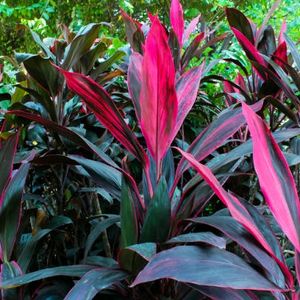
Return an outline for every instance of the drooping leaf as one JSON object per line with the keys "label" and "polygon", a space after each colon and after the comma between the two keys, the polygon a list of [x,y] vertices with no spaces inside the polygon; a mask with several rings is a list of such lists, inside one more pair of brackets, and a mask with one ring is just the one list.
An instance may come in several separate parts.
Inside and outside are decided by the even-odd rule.
{"label": "drooping leaf", "polygon": [[83,276],[75,285],[70,291],[64,299],[65,300],[77,300],[82,299],[89,300],[93,299],[95,295],[99,293],[102,290],[109,287],[116,282],[118,282],[126,278],[128,275],[124,272],[120,270],[108,269],[100,268],[96,268],[83,275]]}
{"label": "drooping leaf", "polygon": [[[238,244],[255,258],[261,265],[264,268],[269,272],[270,278],[275,284],[284,289],[286,283],[285,281],[285,277],[279,266],[274,259],[267,254],[256,242],[252,235],[239,223],[231,217],[227,216],[221,216],[213,215],[208,217],[203,217],[191,219],[192,222],[199,224],[203,224],[211,226],[217,229],[222,232],[230,239],[234,241]],[[279,248],[279,243],[275,239],[274,247]]]}
{"label": "drooping leaf", "polygon": [[224,249],[226,248],[226,240],[223,238],[214,234],[211,232],[195,232],[191,233],[188,233],[179,235],[174,237],[166,242],[168,244],[190,243],[203,243],[211,245],[219,248]]}
{"label": "drooping leaf", "polygon": [[173,29],[177,37],[180,46],[181,48],[183,43],[184,25],[184,21],[183,10],[179,0],[173,0],[171,1],[170,12],[170,22]]}
{"label": "drooping leaf", "polygon": [[172,137],[173,131],[176,121],[178,106],[175,87],[175,70],[172,55],[168,43],[166,32],[157,17],[154,17],[152,24],[145,43],[145,48],[142,69],[142,80],[140,96],[141,118],[141,129],[146,140],[147,145],[150,152],[155,161],[157,169],[157,178],[159,178],[160,163],[167,151],[172,141]]}
{"label": "drooping leaf", "polygon": [[128,15],[122,10],[121,9],[121,13],[125,26],[126,36],[129,43],[133,50],[137,52],[142,53],[142,46],[144,42],[144,35],[141,29],[141,24],[137,21],[132,18]]}
{"label": "drooping leaf", "polygon": [[107,228],[120,221],[120,217],[118,216],[113,216],[106,219],[102,220],[99,221],[93,229],[92,229],[87,238],[84,255],[84,259],[86,259],[90,250],[97,239],[103,231],[107,229]]}
{"label": "drooping leaf", "polygon": [[[265,67],[267,67],[267,65],[263,58],[262,58],[260,54],[253,44],[245,37],[243,33],[242,33],[238,30],[232,27],[233,28],[231,28],[237,39],[244,50],[247,56],[251,61],[255,61],[256,63]],[[261,70],[260,70],[256,68],[258,67],[254,66],[256,70],[258,75],[264,80],[268,79],[267,78],[267,75]]]}
{"label": "drooping leaf", "polygon": [[33,272],[29,273],[4,281],[0,283],[0,289],[7,289],[16,287],[24,285],[35,281],[42,280],[52,277],[61,276],[76,277],[80,277],[91,270],[95,268],[94,266],[86,265],[69,265],[43,269]]}
{"label": "drooping leaf", "polygon": [[135,286],[139,284],[149,282],[160,279],[172,279],[177,281],[199,285],[213,286],[227,288],[247,290],[248,289],[253,290],[280,291],[281,289],[272,283],[253,269],[241,258],[227,251],[212,247],[206,248],[191,246],[179,246],[174,248],[161,252],[153,257],[149,263],[138,275],[131,286]]}
{"label": "drooping leaf", "polygon": [[231,193],[226,192],[209,168],[203,165],[196,161],[194,157],[190,154],[183,151],[177,148],[180,152],[189,162],[197,171],[206,182],[207,182],[218,197],[229,210],[234,219],[235,219],[243,225],[272,257],[274,257],[286,273],[288,275],[289,283],[293,286],[292,279],[290,273],[284,264],[283,260],[280,256],[276,251],[276,246],[273,242],[269,243],[269,238],[267,234],[265,236],[265,230],[261,230],[261,229],[257,221],[239,199]]}
{"label": "drooping leaf", "polygon": [[243,104],[243,112],[247,121],[253,142],[253,152],[254,166],[259,179],[260,185],[268,205],[273,215],[283,231],[297,250],[300,251],[300,203],[294,179],[283,154],[263,120],[259,117],[245,104]]}

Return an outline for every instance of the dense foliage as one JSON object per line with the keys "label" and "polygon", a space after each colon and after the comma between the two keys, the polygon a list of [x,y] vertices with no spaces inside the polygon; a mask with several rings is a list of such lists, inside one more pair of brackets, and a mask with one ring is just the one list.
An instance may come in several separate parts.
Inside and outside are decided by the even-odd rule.
{"label": "dense foliage", "polygon": [[[62,25],[59,37],[42,39],[39,33],[30,30],[31,38],[39,49],[37,54],[18,52],[13,56],[4,57],[5,65],[0,65],[0,219],[1,299],[174,299],[178,300],[207,299],[292,299],[300,299],[300,237],[299,162],[300,54],[284,20],[279,29],[271,27],[270,20],[280,2],[275,2],[261,24],[256,24],[237,9],[228,7],[221,11],[226,18],[226,25],[220,27],[197,14],[186,22],[181,2],[172,0],[165,25],[159,15],[143,12],[136,20],[124,10],[120,11],[126,37],[119,48],[105,35],[107,23],[90,23],[74,33],[71,26]],[[42,7],[42,14],[49,3],[57,9],[55,2],[49,1]],[[123,1],[130,10],[132,1]],[[209,11],[217,11],[208,5]]]}

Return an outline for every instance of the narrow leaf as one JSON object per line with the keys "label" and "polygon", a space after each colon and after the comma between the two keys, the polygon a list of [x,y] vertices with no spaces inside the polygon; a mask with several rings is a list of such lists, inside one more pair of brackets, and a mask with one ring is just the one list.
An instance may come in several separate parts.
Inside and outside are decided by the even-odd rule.
{"label": "narrow leaf", "polygon": [[170,22],[173,29],[177,37],[180,46],[181,48],[183,43],[184,25],[184,21],[183,10],[179,0],[173,0],[171,1],[170,12]]}

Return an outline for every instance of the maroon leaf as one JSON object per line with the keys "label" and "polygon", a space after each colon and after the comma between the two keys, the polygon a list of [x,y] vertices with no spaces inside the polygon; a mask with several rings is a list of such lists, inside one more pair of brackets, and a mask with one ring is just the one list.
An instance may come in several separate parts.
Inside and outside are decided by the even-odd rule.
{"label": "maroon leaf", "polygon": [[213,247],[205,248],[193,246],[179,246],[156,254],[142,271],[138,275],[131,286],[135,286],[139,284],[161,279],[172,279],[181,282],[199,285],[213,286],[227,288],[247,290],[281,291],[281,289],[272,283],[253,269],[239,257],[229,252]]}
{"label": "maroon leaf", "polygon": [[263,120],[252,111],[247,105],[243,103],[243,112],[247,121],[253,142],[253,156],[255,169],[258,176],[261,188],[267,203],[273,215],[283,231],[297,250],[300,251],[300,204],[295,183],[287,162],[283,154]]}

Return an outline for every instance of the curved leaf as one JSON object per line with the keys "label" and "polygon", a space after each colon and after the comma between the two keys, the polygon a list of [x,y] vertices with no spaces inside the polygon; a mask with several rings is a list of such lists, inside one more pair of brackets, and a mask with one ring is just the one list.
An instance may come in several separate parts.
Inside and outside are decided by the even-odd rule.
{"label": "curved leaf", "polygon": [[193,246],[179,246],[162,252],[154,256],[154,257],[138,275],[131,286],[135,286],[139,284],[149,282],[160,279],[172,279],[181,282],[190,283],[198,285],[214,286],[234,289],[276,291],[281,291],[281,289],[269,281],[246,263],[239,257],[227,251],[216,248],[204,248]]}

